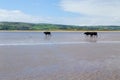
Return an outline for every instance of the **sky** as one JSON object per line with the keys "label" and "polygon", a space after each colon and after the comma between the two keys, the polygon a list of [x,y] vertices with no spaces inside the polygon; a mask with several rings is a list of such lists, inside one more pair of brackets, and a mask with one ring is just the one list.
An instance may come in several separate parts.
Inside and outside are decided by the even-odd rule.
{"label": "sky", "polygon": [[22,22],[37,23],[47,23],[58,24],[75,25],[120,25],[120,0],[0,0],[0,21],[18,22]]}

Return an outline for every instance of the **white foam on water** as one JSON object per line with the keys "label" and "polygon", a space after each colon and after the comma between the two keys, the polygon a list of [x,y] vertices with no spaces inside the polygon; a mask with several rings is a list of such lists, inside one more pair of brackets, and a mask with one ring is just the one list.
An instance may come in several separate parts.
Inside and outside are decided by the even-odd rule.
{"label": "white foam on water", "polygon": [[99,41],[96,43],[120,43],[120,41]]}
{"label": "white foam on water", "polygon": [[72,44],[84,44],[88,43],[86,44],[99,43],[97,44],[102,43],[120,43],[120,41],[97,41],[95,42],[48,42],[34,43],[0,43],[0,46],[10,46],[14,45],[12,46],[19,45],[66,45],[69,44],[67,45]]}
{"label": "white foam on water", "polygon": [[5,46],[9,45],[7,46],[12,45],[55,45],[59,44],[57,45],[64,44],[76,44],[87,43],[89,42],[45,42],[47,43],[44,42],[42,43],[13,43],[5,44],[7,43],[3,44],[0,44],[0,46]]}

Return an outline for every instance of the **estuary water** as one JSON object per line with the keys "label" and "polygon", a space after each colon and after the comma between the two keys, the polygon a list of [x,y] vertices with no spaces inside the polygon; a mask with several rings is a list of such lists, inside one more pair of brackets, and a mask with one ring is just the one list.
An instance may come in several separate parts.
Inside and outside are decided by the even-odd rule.
{"label": "estuary water", "polygon": [[0,32],[0,80],[119,80],[120,78],[120,32],[98,32],[98,37],[91,38],[84,35],[83,32],[52,32],[52,36],[46,36],[41,32]]}
{"label": "estuary water", "polygon": [[0,45],[32,45],[47,44],[72,44],[87,43],[93,42],[100,43],[120,43],[120,32],[98,32],[98,38],[93,38],[95,39],[87,37],[82,33],[84,32],[52,32],[52,36],[46,36],[41,32],[0,32]]}

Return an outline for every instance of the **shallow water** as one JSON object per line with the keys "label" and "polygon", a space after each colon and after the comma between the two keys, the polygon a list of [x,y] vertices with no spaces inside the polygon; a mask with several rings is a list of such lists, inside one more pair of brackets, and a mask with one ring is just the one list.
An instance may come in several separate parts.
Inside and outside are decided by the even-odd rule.
{"label": "shallow water", "polygon": [[98,38],[91,38],[87,37],[82,33],[84,32],[52,32],[52,36],[47,37],[41,32],[0,32],[0,45],[32,45],[47,44],[70,44],[70,43],[72,44],[93,42],[102,43],[120,43],[120,32],[99,32],[98,34]]}
{"label": "shallow water", "polygon": [[75,33],[69,32],[61,32],[63,33],[57,32],[53,32],[51,37],[50,38],[46,38],[43,33],[39,32],[0,32],[0,46],[1,44],[0,48],[0,80],[119,80],[120,78],[120,33],[118,32],[103,32],[99,33],[99,37],[97,38],[92,38],[86,37],[82,34],[84,33],[76,32]]}
{"label": "shallow water", "polygon": [[0,49],[0,80],[102,80],[119,80],[120,78],[120,54],[120,44],[109,43],[105,44],[104,43],[98,44],[90,43],[92,44],[73,44],[53,45],[26,45],[18,46],[20,45],[14,46],[1,46]]}

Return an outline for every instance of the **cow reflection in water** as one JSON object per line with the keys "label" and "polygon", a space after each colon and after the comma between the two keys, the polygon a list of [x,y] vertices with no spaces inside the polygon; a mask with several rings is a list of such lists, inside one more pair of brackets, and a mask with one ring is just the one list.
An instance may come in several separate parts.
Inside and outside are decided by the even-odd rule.
{"label": "cow reflection in water", "polygon": [[47,40],[50,40],[51,38],[51,32],[45,31],[47,32],[42,32],[45,34],[45,38],[43,39]]}
{"label": "cow reflection in water", "polygon": [[84,32],[86,42],[87,41],[92,42],[96,42],[98,38],[98,33],[96,32]]}

